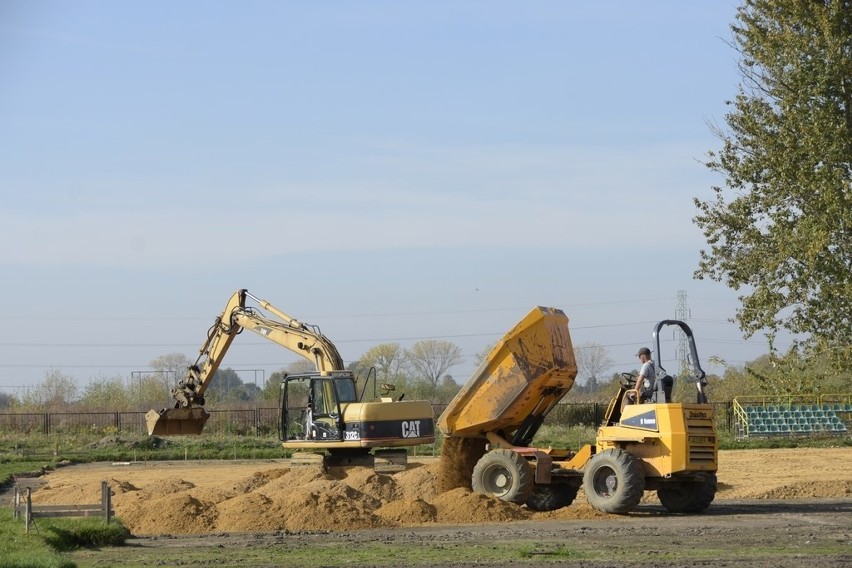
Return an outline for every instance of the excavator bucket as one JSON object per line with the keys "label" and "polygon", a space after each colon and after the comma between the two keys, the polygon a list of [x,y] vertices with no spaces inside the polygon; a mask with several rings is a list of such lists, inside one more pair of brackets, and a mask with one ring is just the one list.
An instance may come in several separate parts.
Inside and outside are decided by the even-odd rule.
{"label": "excavator bucket", "polygon": [[164,409],[160,411],[150,410],[146,415],[147,426],[149,435],[166,436],[189,435],[197,435],[201,434],[206,422],[210,416],[202,407],[190,407],[188,408],[178,408]]}
{"label": "excavator bucket", "polygon": [[439,427],[445,435],[464,438],[481,436],[488,431],[515,431],[531,416],[544,417],[573,386],[577,371],[566,315],[560,309],[535,307],[497,343],[462,389],[449,404],[439,419]]}

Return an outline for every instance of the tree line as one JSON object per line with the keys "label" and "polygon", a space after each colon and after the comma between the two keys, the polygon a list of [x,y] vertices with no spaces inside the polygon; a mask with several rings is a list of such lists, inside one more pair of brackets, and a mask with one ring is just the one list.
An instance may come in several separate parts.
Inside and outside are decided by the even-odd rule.
{"label": "tree line", "polygon": [[[169,391],[185,373],[191,362],[184,354],[172,353],[151,360],[149,371],[135,373],[128,377],[94,378],[81,387],[74,379],[57,370],[47,372],[43,380],[19,396],[0,392],[0,411],[12,412],[103,411],[142,411],[171,405]],[[347,367],[358,377],[358,387],[368,399],[383,393],[386,384],[392,386],[389,397],[428,400],[434,404],[447,404],[460,389],[467,376],[457,381],[450,371],[462,361],[462,349],[452,342],[439,340],[425,340],[406,348],[396,343],[382,343],[371,348]],[[818,359],[790,352],[782,359],[766,354],[742,366],[730,365],[717,356],[710,361],[724,368],[724,373],[708,376],[710,399],[718,402],[729,401],[739,396],[790,396],[832,394],[849,394],[852,389],[852,371],[838,372],[830,358]],[[281,381],[285,375],[314,371],[313,365],[306,360],[299,360],[273,373],[261,384],[245,380],[232,368],[225,367],[218,370],[205,394],[208,407],[277,406]],[[607,402],[616,393],[623,378],[621,373],[613,373],[614,362],[605,347],[592,341],[575,346],[574,352],[578,373],[574,388],[565,398],[566,402]],[[680,376],[675,384],[674,400],[688,402],[694,399],[694,384],[689,376]],[[485,359],[492,346],[475,355],[477,365]]]}

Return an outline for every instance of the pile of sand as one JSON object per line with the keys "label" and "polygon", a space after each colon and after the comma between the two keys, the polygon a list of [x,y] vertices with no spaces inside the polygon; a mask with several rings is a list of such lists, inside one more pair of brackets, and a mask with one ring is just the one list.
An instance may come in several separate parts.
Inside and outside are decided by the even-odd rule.
{"label": "pile of sand", "polygon": [[[279,463],[245,466],[245,470],[229,466],[202,464],[177,469],[165,466],[148,469],[147,475],[134,475],[134,470],[109,471],[107,479],[113,493],[113,507],[126,526],[136,535],[197,534],[221,532],[302,531],[343,531],[373,528],[407,527],[425,524],[467,524],[498,523],[529,519],[576,520],[608,517],[587,505],[582,490],[570,506],[553,512],[537,512],[471,492],[469,482],[473,460],[458,460],[458,455],[478,455],[481,448],[449,445],[444,450],[457,453],[449,459],[425,464],[413,463],[404,471],[390,475],[359,467],[324,469],[318,466],[286,467]],[[821,477],[812,469],[795,479],[788,467],[770,468],[767,463],[785,464],[795,457],[767,462],[763,453],[749,463],[747,453],[725,454],[725,461],[730,464],[730,479],[720,482],[716,500],[736,498],[767,499],[852,497],[852,480],[848,480],[849,449],[815,451],[812,462],[823,464]],[[34,492],[33,501],[40,504],[82,504],[99,502],[102,477],[79,477],[68,468],[48,477],[48,484]],[[656,502],[656,496],[648,491],[643,502]]]}
{"label": "pile of sand", "polygon": [[[229,483],[209,483],[199,486],[180,478],[166,477],[140,487],[116,477],[107,480],[113,492],[113,504],[117,514],[134,535],[186,534],[246,531],[334,531],[386,527],[414,526],[426,523],[455,524],[498,522],[527,519],[533,514],[527,509],[471,492],[469,488],[459,487],[443,493],[437,493],[436,484],[440,464],[413,465],[407,470],[391,475],[377,473],[368,468],[343,468],[326,471],[319,467],[305,467],[272,469]],[[36,500],[40,503],[91,503],[99,500],[100,484],[91,482],[83,486],[47,485],[38,490]]]}
{"label": "pile of sand", "polygon": [[756,492],[749,498],[760,499],[771,499],[775,500],[782,499],[821,498],[846,497],[852,497],[852,480],[847,479],[840,481],[808,481],[786,485],[765,491]]}

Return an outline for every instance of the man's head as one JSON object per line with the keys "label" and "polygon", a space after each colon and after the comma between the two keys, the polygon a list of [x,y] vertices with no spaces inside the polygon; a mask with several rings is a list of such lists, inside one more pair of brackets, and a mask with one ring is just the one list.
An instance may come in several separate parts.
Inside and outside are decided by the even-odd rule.
{"label": "man's head", "polygon": [[641,348],[640,348],[636,355],[641,359],[645,360],[649,360],[651,356],[651,352],[649,348],[645,347]]}

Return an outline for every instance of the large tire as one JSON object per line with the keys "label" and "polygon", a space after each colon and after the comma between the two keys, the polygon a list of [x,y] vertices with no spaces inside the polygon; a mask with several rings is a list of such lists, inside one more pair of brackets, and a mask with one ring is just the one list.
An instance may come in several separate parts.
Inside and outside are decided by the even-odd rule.
{"label": "large tire", "polygon": [[592,507],[603,512],[618,514],[627,514],[641,501],[645,486],[645,480],[641,462],[634,456],[629,453],[619,449],[610,449],[597,454],[590,459],[585,469],[583,485],[587,500]]}
{"label": "large tire", "polygon": [[537,511],[553,511],[570,505],[576,497],[579,487],[576,483],[555,483],[546,485],[535,484],[526,502],[528,508]]}
{"label": "large tire", "polygon": [[710,473],[701,481],[673,481],[667,482],[660,486],[656,493],[661,503],[670,513],[698,513],[707,509],[714,499],[717,488],[717,479],[715,473]]}
{"label": "large tire", "polygon": [[518,504],[525,504],[532,491],[534,482],[534,472],[526,460],[514,451],[505,449],[495,449],[482,456],[474,467],[471,480],[473,491],[495,497],[507,502]]}

